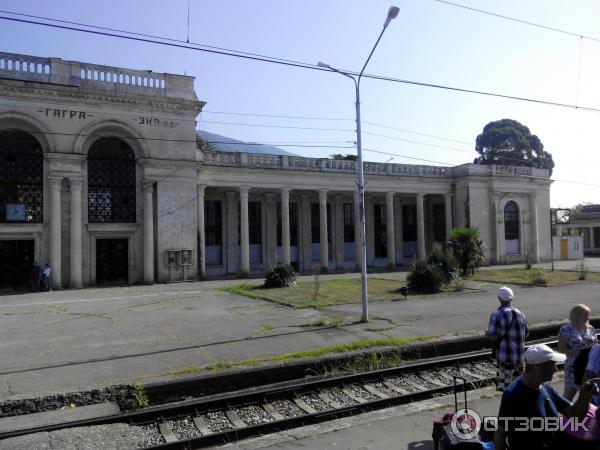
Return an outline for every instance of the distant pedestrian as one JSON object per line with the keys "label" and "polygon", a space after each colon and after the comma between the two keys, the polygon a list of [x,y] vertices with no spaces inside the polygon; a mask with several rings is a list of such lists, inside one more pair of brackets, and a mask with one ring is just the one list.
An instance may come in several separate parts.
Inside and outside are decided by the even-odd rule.
{"label": "distant pedestrian", "polygon": [[496,390],[500,392],[523,372],[524,343],[529,331],[526,316],[520,311],[511,305],[514,295],[510,288],[504,286],[499,289],[497,294],[500,305],[491,315],[486,335],[493,343],[495,364],[497,369],[496,378]]}
{"label": "distant pedestrian", "polygon": [[41,285],[42,285],[47,289],[45,290],[51,291],[52,289],[51,276],[51,269],[49,265],[45,264],[42,271],[42,281]]}
{"label": "distant pedestrian", "polygon": [[588,320],[591,311],[586,305],[578,304],[571,309],[569,316],[570,323],[564,325],[560,328],[558,336],[558,351],[567,356],[564,367],[565,387],[563,396],[569,400],[572,400],[575,394],[580,387],[575,380],[574,361],[581,350],[591,347],[597,340],[595,330]]}

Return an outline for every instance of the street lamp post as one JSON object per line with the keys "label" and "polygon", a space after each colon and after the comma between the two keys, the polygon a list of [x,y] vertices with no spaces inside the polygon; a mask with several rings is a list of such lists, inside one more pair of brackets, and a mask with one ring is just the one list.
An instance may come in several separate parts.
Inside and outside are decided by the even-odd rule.
{"label": "street lamp post", "polygon": [[362,322],[368,322],[368,300],[367,277],[366,247],[365,224],[364,178],[362,153],[361,132],[360,99],[360,83],[363,73],[388,25],[399,14],[399,7],[391,6],[388,11],[387,17],[385,21],[382,29],[371,51],[358,76],[353,75],[339,70],[323,62],[319,62],[317,66],[325,68],[352,79],[355,85],[356,105],[356,114],[357,154],[358,178],[357,184],[359,204],[360,232],[360,257],[361,279],[361,286]]}

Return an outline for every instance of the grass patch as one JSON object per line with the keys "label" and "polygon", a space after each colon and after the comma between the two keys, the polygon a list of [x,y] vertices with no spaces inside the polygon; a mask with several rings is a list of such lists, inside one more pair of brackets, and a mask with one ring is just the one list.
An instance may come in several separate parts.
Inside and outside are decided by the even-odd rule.
{"label": "grass patch", "polygon": [[600,273],[588,273],[586,280],[579,280],[579,273],[575,271],[571,271],[557,270],[553,271],[546,269],[525,269],[513,268],[511,269],[495,269],[479,271],[468,279],[472,280],[490,282],[504,284],[516,284],[531,285],[531,278],[534,271],[538,271],[543,274],[547,286],[554,286],[564,284],[592,282],[600,281]]}
{"label": "grass patch", "polygon": [[[358,341],[353,343],[321,348],[305,351],[276,355],[261,359],[254,358],[236,361],[222,362],[217,363],[206,366],[191,366],[180,369],[167,372],[160,375],[175,376],[191,375],[202,373],[209,371],[220,371],[233,368],[250,367],[271,362],[286,362],[312,358],[337,353],[376,348],[394,346],[401,348],[417,342],[425,341],[432,338],[427,336],[421,337],[408,337],[404,338],[396,337]],[[348,369],[356,365],[373,367],[387,365],[392,363],[391,357],[394,361],[400,361],[396,356],[392,357],[377,355],[365,355],[353,363],[347,363],[344,368]]]}
{"label": "grass patch", "polygon": [[[314,299],[314,282],[302,282],[293,287],[274,289],[266,289],[246,283],[222,288],[222,290],[234,294],[241,295],[256,299],[261,299],[296,308],[317,308],[341,304],[354,303],[360,303],[361,295],[361,279],[356,279],[339,278],[327,280],[320,280],[318,298]],[[370,277],[368,283],[369,301],[403,301],[405,297],[398,292],[403,283],[397,280]]]}

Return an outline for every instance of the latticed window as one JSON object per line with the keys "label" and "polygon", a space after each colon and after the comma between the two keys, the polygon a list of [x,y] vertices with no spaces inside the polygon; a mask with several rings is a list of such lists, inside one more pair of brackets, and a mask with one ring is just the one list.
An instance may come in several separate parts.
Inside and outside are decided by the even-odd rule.
{"label": "latticed window", "polygon": [[509,201],[506,205],[504,209],[505,235],[505,240],[510,240],[519,239],[519,212],[517,204],[513,201]]}
{"label": "latticed window", "polygon": [[6,130],[0,132],[0,222],[43,223],[43,154],[40,144],[31,134],[18,130]]}
{"label": "latticed window", "polygon": [[88,219],[90,223],[136,223],[136,165],[134,152],[127,143],[116,137],[104,137],[94,142],[90,148],[88,156]]}

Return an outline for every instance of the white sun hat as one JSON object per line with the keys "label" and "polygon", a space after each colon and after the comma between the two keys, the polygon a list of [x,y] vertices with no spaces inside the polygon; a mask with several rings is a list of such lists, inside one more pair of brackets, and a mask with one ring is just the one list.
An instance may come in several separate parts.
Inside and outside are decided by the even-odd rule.
{"label": "white sun hat", "polygon": [[551,361],[561,363],[566,360],[566,355],[562,353],[556,352],[551,348],[544,344],[539,344],[537,345],[533,345],[527,348],[524,358],[526,363],[533,364],[539,364]]}

